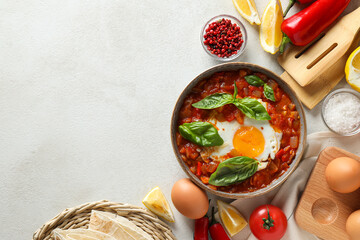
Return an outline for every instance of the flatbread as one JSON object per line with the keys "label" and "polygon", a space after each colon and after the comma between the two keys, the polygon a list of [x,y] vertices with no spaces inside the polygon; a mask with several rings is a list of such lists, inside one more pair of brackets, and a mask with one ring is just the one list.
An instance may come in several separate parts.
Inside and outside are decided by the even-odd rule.
{"label": "flatbread", "polygon": [[90,229],[102,232],[114,237],[115,239],[124,240],[154,240],[151,236],[144,231],[126,218],[108,212],[96,211],[93,210],[90,218],[89,229]]}
{"label": "flatbread", "polygon": [[72,229],[64,230],[60,229],[56,229],[52,232],[54,233],[55,240],[116,240],[115,238],[109,235],[102,232],[86,229]]}

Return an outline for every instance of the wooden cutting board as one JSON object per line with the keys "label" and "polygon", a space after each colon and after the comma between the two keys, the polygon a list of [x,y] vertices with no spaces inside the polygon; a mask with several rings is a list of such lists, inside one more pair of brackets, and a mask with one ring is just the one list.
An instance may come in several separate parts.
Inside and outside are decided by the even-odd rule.
{"label": "wooden cutting board", "polygon": [[345,73],[344,72],[345,65],[348,57],[350,54],[345,55],[338,60],[329,70],[321,75],[314,81],[308,85],[304,87],[300,86],[286,71],[280,76],[294,91],[297,95],[300,100],[307,108],[312,109],[341,81],[344,77]]}
{"label": "wooden cutting board", "polygon": [[292,76],[286,71],[280,76],[296,93],[299,98],[306,107],[310,109],[314,108],[344,77],[346,72],[344,71],[346,62],[351,53],[356,49],[359,44],[360,38],[360,32],[359,32],[353,42],[346,54],[345,54],[336,62],[324,72],[308,85],[304,87],[300,86],[296,80],[292,78]]}
{"label": "wooden cutting board", "polygon": [[349,157],[354,159],[360,161],[360,157],[339,148],[333,147],[328,147],[321,152],[309,179],[307,185],[296,210],[295,215],[295,219],[298,225],[305,230],[323,239],[330,240],[345,240],[350,239],[345,230],[345,224],[348,217],[353,211],[360,209],[360,189],[352,193],[343,194],[332,191],[328,186],[325,177],[325,169],[329,162],[338,157]]}

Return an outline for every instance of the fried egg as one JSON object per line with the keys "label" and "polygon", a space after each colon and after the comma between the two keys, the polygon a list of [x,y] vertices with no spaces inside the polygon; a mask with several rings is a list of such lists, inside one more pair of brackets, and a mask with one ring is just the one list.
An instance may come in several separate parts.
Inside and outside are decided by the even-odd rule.
{"label": "fried egg", "polygon": [[275,159],[275,154],[279,151],[282,135],[282,133],[271,126],[268,120],[257,120],[249,118],[245,116],[243,124],[240,124],[237,120],[220,122],[213,119],[208,120],[218,129],[219,134],[224,141],[223,145],[209,148],[204,151],[204,157],[208,157],[221,162],[230,157],[241,156],[246,156],[258,160],[260,163],[258,167],[258,171],[266,168],[268,162],[268,158]]}

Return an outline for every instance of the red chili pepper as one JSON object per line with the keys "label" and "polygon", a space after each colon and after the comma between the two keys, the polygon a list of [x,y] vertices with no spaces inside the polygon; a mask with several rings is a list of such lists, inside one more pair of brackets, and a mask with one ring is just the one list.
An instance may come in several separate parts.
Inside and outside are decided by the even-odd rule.
{"label": "red chili pepper", "polygon": [[282,148],[281,150],[277,152],[275,156],[276,158],[281,159],[281,157],[285,152]]}
{"label": "red chili pepper", "polygon": [[287,162],[289,159],[289,155],[290,157],[289,153],[284,154],[281,158],[282,162]]}
{"label": "red chili pepper", "polygon": [[203,217],[195,220],[195,227],[194,240],[208,240],[208,234],[209,222],[209,218],[206,216]]}
{"label": "red chili pepper", "polygon": [[292,8],[295,3],[305,4],[310,3],[315,1],[313,0],[289,0],[289,3],[284,13],[284,18],[287,15],[288,11]]}
{"label": "red chili pepper", "polygon": [[210,232],[211,238],[214,240],[230,240],[230,239],[226,233],[224,229],[220,223],[216,223],[211,226],[209,230]]}
{"label": "red chili pepper", "polygon": [[351,0],[318,0],[312,4],[308,7],[298,13],[287,19],[282,23],[281,28],[284,34],[283,40],[280,49],[280,53],[284,52],[284,47],[288,42],[292,42],[293,44],[299,46],[303,46],[308,44],[312,41],[332,23],[343,11],[347,6]]}
{"label": "red chili pepper", "polygon": [[220,223],[216,223],[215,221],[214,214],[214,208],[212,208],[212,218],[211,225],[209,229],[209,230],[212,240],[230,240],[230,239],[226,233],[223,227]]}
{"label": "red chili pepper", "polygon": [[201,171],[202,163],[200,161],[197,163],[197,174],[196,172],[197,176],[199,176],[201,175]]}

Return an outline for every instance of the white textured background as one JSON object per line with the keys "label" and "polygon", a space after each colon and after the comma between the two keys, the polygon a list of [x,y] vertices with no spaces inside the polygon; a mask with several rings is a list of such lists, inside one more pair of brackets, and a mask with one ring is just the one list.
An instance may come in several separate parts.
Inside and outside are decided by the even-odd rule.
{"label": "white textured background", "polygon": [[[30,239],[35,230],[62,210],[85,202],[105,199],[142,206],[141,200],[153,186],[160,186],[169,200],[171,188],[175,181],[185,176],[177,162],[171,148],[169,128],[171,113],[177,98],[184,87],[198,74],[217,63],[204,53],[199,40],[199,34],[203,24],[213,16],[223,13],[230,14],[240,18],[230,0],[201,0],[158,1],[142,0],[120,1],[110,0],[74,1],[36,0],[30,1],[2,0],[0,4],[0,232],[1,240]],[[259,64],[281,74],[282,70],[273,57],[262,50],[258,40],[258,28],[243,21],[248,31],[248,43],[245,53],[236,60]],[[192,239],[193,222],[182,216],[174,209],[177,224],[172,225],[175,235],[181,240]],[[318,106],[311,112],[307,111],[308,133],[325,129]],[[255,0],[261,15],[268,1]],[[353,0],[352,5],[347,11],[359,5],[359,1]]]}

